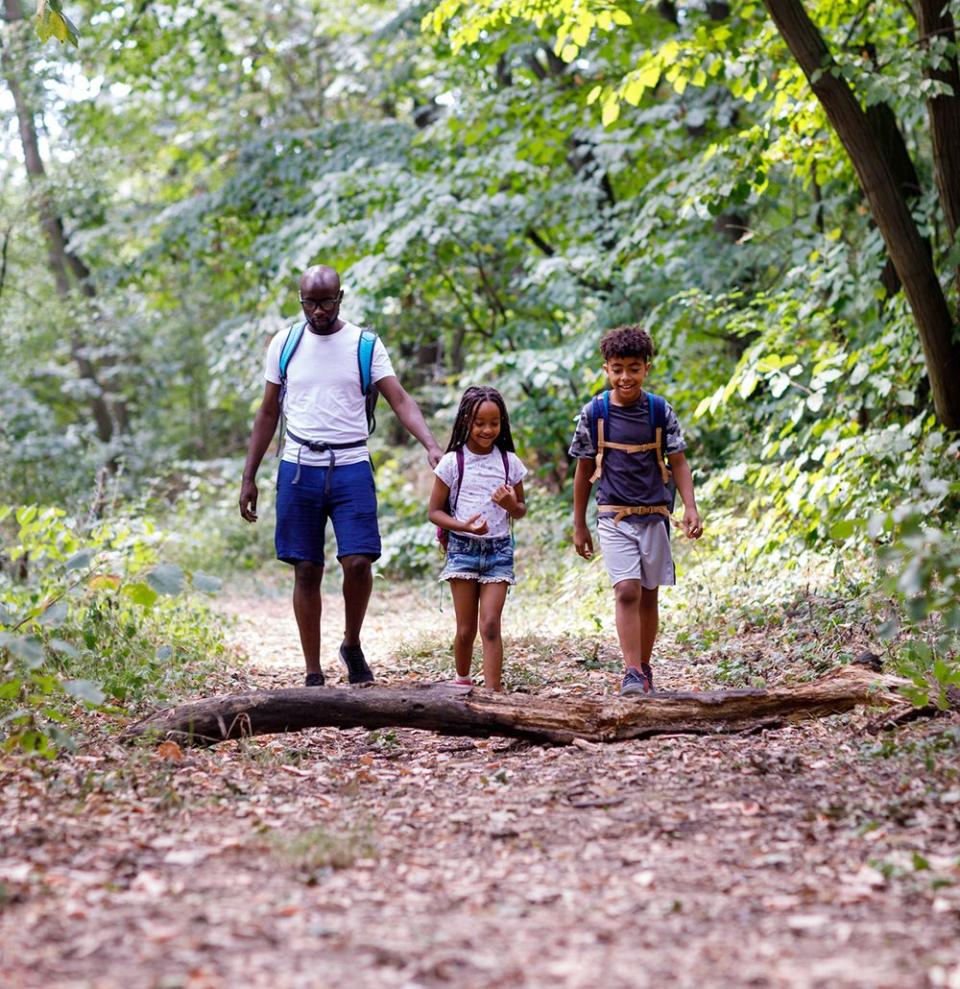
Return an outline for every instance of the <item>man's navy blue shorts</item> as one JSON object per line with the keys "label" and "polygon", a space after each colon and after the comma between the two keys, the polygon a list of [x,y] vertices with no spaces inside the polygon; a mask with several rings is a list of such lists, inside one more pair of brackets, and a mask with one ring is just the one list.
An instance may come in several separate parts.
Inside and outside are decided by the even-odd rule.
{"label": "man's navy blue shorts", "polygon": [[291,483],[297,471],[296,463],[280,461],[277,483],[275,546],[278,559],[289,564],[303,560],[324,564],[324,542],[327,517],[331,518],[337,543],[337,559],[350,555],[366,555],[375,561],[381,554],[381,543],[377,518],[377,502],[371,463],[366,461],[333,467],[329,495],[324,492],[328,467],[301,466],[298,484]]}

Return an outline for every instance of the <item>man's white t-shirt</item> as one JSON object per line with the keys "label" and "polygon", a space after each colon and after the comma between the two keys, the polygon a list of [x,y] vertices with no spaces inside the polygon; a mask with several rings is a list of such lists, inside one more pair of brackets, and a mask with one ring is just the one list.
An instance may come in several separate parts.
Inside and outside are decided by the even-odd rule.
{"label": "man's white t-shirt", "polygon": [[[491,496],[505,481],[503,460],[500,450],[495,448],[488,454],[480,455],[473,453],[465,445],[464,450],[464,471],[462,488],[457,495],[458,470],[455,452],[446,452],[435,468],[434,473],[450,490],[450,501],[456,501],[455,509],[451,514],[459,521],[465,521],[478,514],[484,515],[488,523],[488,532],[479,537],[462,531],[456,534],[470,538],[493,538],[509,536],[509,517],[505,509],[491,500]],[[523,479],[529,471],[514,453],[507,453],[509,482],[513,486]]]}
{"label": "man's white t-shirt", "polygon": [[[327,336],[316,334],[306,327],[296,351],[287,367],[287,383],[284,406],[288,432],[285,439],[282,460],[296,462],[300,453],[300,463],[310,466],[326,466],[330,460],[329,452],[313,452],[290,438],[289,431],[311,442],[344,443],[367,439],[368,433],[364,397],[361,391],[358,357],[358,343],[362,328],[346,321],[339,331]],[[290,327],[276,334],[269,345],[266,357],[265,379],[275,384],[280,384],[279,358]],[[378,337],[373,352],[371,379],[374,383],[395,373],[383,342]],[[345,465],[369,459],[369,452],[364,445],[336,451],[336,464]]]}

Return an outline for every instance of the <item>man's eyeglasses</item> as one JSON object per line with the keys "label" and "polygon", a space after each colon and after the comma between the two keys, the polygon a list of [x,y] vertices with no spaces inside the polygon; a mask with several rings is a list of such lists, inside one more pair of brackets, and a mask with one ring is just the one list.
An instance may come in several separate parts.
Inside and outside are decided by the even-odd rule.
{"label": "man's eyeglasses", "polygon": [[317,299],[300,297],[299,300],[303,308],[309,313],[315,312],[320,310],[327,311],[332,311],[340,302],[342,298],[342,291],[335,296]]}

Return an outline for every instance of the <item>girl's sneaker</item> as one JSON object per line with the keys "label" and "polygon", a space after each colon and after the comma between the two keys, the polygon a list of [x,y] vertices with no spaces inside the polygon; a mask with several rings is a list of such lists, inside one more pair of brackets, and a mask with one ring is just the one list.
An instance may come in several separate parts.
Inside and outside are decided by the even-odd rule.
{"label": "girl's sneaker", "polygon": [[456,685],[472,686],[475,685],[474,680],[470,676],[462,677],[458,675],[454,678],[453,683]]}

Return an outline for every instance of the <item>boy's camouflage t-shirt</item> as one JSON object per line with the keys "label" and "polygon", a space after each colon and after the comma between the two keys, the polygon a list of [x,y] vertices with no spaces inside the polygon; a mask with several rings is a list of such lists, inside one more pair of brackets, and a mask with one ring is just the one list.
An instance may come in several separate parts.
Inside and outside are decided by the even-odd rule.
{"label": "boy's camouflage t-shirt", "polygon": [[[669,501],[655,458],[631,455],[615,450],[607,450],[603,462],[603,472],[597,484],[595,493],[598,505],[610,504],[629,505],[659,504]],[[607,422],[607,438],[617,442],[636,443],[650,442],[651,437],[648,402],[644,398],[630,406],[623,407],[611,405]],[[591,421],[592,401],[582,409],[569,452],[576,459],[594,459],[597,453]],[[684,451],[686,446],[679,422],[672,408],[666,403],[665,440],[667,456]],[[630,516],[629,521],[636,525],[646,525],[658,520],[660,516]]]}
{"label": "boy's camouflage t-shirt", "polygon": [[[578,459],[594,459],[597,453],[595,443],[593,439],[590,420],[592,405],[592,399],[581,411],[569,450],[569,456]],[[670,404],[665,402],[666,414],[665,428],[666,432],[666,452],[668,456],[686,450],[686,445],[679,421]],[[632,406],[636,409],[640,421],[646,422],[648,418],[646,398]]]}

